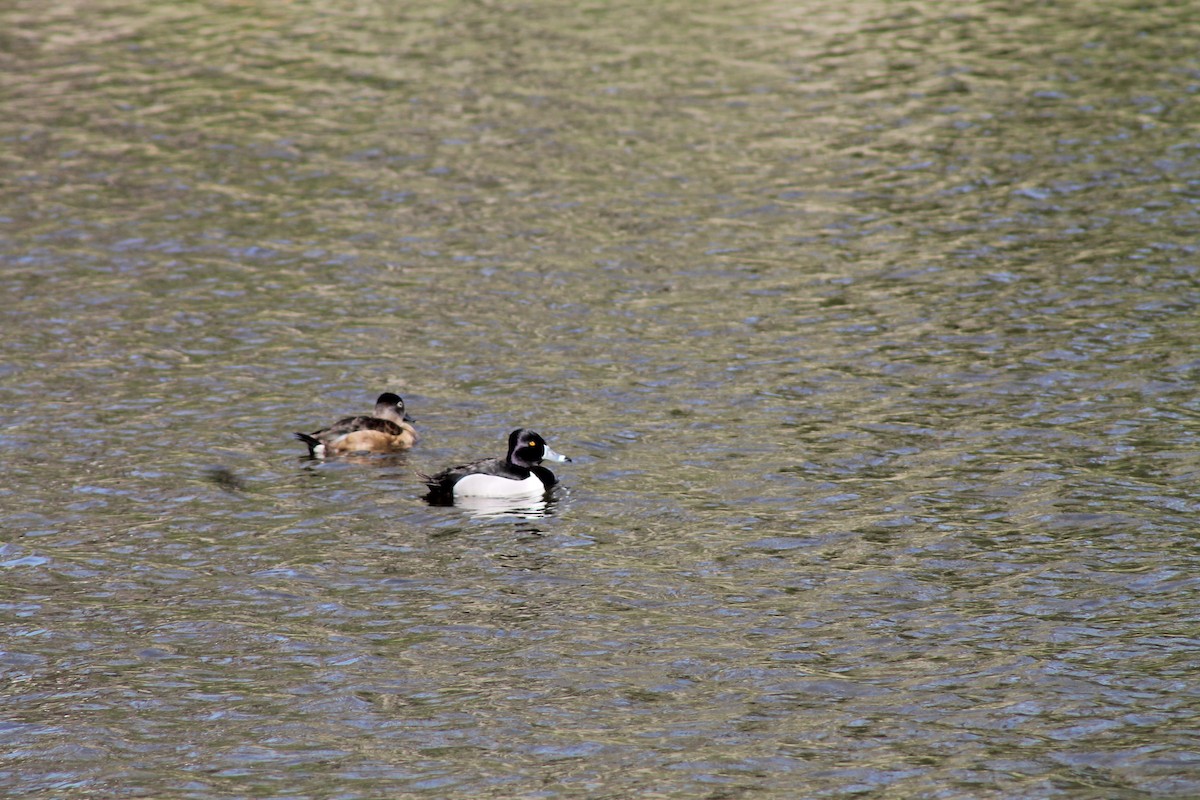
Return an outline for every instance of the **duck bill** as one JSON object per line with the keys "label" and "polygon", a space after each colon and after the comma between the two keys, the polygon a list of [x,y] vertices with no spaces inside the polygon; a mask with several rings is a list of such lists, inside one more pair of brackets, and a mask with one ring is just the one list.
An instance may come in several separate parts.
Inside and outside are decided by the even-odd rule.
{"label": "duck bill", "polygon": [[570,458],[553,450],[547,445],[545,445],[543,460],[557,462],[571,462]]}

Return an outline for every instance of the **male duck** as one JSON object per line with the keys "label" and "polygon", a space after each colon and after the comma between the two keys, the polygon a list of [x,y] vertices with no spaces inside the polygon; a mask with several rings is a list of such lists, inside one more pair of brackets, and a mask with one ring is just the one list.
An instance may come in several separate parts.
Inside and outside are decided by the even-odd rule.
{"label": "male duck", "polygon": [[434,504],[452,503],[455,498],[471,497],[516,498],[542,495],[557,482],[553,472],[539,464],[543,461],[568,462],[572,459],[553,451],[539,434],[527,429],[516,429],[509,435],[508,452],[504,458],[491,458],[449,468],[432,476],[420,475],[430,490],[425,499]]}
{"label": "male duck", "polygon": [[296,432],[295,437],[306,443],[310,450],[310,456],[319,458],[331,455],[340,455],[359,452],[388,453],[403,451],[412,447],[418,437],[405,410],[404,403],[400,396],[386,391],[378,397],[373,416],[363,415],[343,418],[332,425],[309,434]]}

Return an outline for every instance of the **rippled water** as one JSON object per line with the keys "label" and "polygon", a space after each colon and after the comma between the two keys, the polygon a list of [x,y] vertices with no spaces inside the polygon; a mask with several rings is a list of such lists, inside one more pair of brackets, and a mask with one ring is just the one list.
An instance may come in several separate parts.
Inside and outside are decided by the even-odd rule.
{"label": "rippled water", "polygon": [[[1200,23],[1188,4],[935,2],[402,3],[336,0],[260,3],[19,1],[0,9],[0,284],[4,291],[0,408],[2,789],[26,797],[1193,797],[1200,793],[1199,584],[1200,166]],[[526,424],[573,458],[548,506],[499,515],[425,505],[416,473],[499,453],[509,430]],[[311,462],[290,434],[368,410],[382,389],[401,391],[424,439],[405,456]]]}

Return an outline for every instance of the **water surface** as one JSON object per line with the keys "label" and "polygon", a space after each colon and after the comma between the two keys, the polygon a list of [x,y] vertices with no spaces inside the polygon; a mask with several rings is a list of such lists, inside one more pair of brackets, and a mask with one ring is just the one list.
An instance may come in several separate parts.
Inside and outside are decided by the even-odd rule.
{"label": "water surface", "polygon": [[[1190,797],[1200,793],[1197,711],[1200,305],[1197,20],[1185,3],[730,3],[218,3],[106,2],[15,3],[0,12],[0,278],[5,295],[0,417],[4,789],[29,797]],[[532,426],[573,459],[548,505],[500,515],[426,506],[416,473],[499,452],[517,426]],[[313,463],[290,434],[368,410],[383,389],[402,392],[424,438],[410,454]]]}

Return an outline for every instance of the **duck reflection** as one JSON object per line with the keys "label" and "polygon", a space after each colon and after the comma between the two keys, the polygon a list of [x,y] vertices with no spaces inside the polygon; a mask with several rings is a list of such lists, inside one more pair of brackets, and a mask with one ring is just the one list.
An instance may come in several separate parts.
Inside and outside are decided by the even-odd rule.
{"label": "duck reflection", "polygon": [[452,505],[465,511],[470,517],[480,520],[497,520],[507,518],[515,518],[519,520],[541,519],[553,515],[556,503],[549,495],[544,493],[522,497],[494,497],[472,496],[457,497],[451,502],[430,501],[430,505]]}
{"label": "duck reflection", "polygon": [[297,460],[308,470],[320,470],[329,467],[335,469],[349,465],[379,467],[391,467],[406,468],[409,463],[409,455],[405,453],[377,454],[372,453],[357,453],[348,455],[340,455],[335,458],[330,458],[308,455],[297,456]]}

